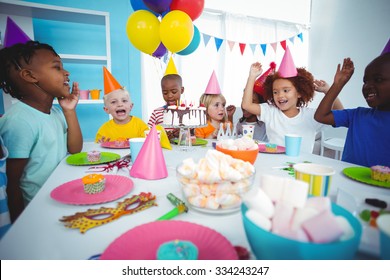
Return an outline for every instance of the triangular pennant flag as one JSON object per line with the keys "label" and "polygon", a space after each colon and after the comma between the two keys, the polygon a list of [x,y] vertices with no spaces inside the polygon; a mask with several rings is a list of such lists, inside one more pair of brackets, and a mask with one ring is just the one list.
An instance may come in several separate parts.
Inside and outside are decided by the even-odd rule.
{"label": "triangular pennant flag", "polygon": [[286,42],[286,40],[284,40],[280,42],[281,45],[284,50],[286,50],[286,45],[287,47]]}
{"label": "triangular pennant flag", "polygon": [[252,52],[253,56],[255,53],[255,52],[257,44],[250,44],[250,45]]}
{"label": "triangular pennant flag", "polygon": [[273,43],[271,43],[272,49],[273,47],[275,54],[277,50],[277,43],[275,42]]}
{"label": "triangular pennant flag", "polygon": [[266,52],[267,44],[260,44],[260,46],[262,50],[264,57],[266,54]]}
{"label": "triangular pennant flag", "polygon": [[295,38],[295,36],[293,36],[289,38],[289,41],[293,44],[294,44]]}
{"label": "triangular pennant flag", "polygon": [[137,157],[130,170],[130,176],[143,179],[150,180],[154,180],[166,178],[168,175],[167,167],[165,161],[160,143],[158,138],[157,131],[155,126],[153,126],[144,143]]}
{"label": "triangular pennant flag", "polygon": [[304,34],[300,33],[297,35],[298,39],[299,37],[302,43],[303,41],[303,35]]}
{"label": "triangular pennant flag", "polygon": [[390,39],[389,39],[381,54],[382,55],[386,53],[390,52]]}
{"label": "triangular pennant flag", "polygon": [[229,44],[230,51],[232,51],[235,44],[235,42],[233,41],[228,41],[228,46]]}
{"label": "triangular pennant flag", "polygon": [[214,38],[215,42],[217,51],[218,52],[220,47],[223,42],[223,39],[215,37]]}
{"label": "triangular pennant flag", "polygon": [[9,47],[14,45],[18,43],[25,43],[31,40],[27,34],[9,17],[7,17],[6,30],[5,29],[4,43],[4,47]]}
{"label": "triangular pennant flag", "polygon": [[103,67],[104,85],[104,94],[106,95],[110,93],[115,90],[123,88],[114,77],[108,70],[104,65]]}
{"label": "triangular pennant flag", "polygon": [[208,84],[204,93],[209,94],[221,94],[221,91],[216,74],[214,70],[213,70],[212,74],[209,80]]}
{"label": "triangular pennant flag", "polygon": [[243,56],[246,46],[246,44],[244,43],[239,43],[240,51]]}
{"label": "triangular pennant flag", "polygon": [[172,56],[171,56],[168,62],[164,75],[165,76],[169,74],[178,74],[178,72],[174,62]]}
{"label": "triangular pennant flag", "polygon": [[211,37],[212,36],[203,33],[202,36],[203,34],[203,38],[205,46],[206,47]]}
{"label": "triangular pennant flag", "polygon": [[279,75],[284,78],[288,78],[297,76],[298,73],[293,60],[292,56],[288,47],[287,47],[278,70]]}

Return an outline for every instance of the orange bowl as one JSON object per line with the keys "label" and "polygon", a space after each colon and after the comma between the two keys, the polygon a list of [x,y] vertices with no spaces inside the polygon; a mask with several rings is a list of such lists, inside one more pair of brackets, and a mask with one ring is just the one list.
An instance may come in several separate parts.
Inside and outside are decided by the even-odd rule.
{"label": "orange bowl", "polygon": [[251,162],[249,163],[254,164],[258,155],[259,152],[259,148],[250,150],[233,150],[225,149],[221,147],[217,144],[215,149],[225,154],[232,156],[233,158],[240,159],[244,161]]}

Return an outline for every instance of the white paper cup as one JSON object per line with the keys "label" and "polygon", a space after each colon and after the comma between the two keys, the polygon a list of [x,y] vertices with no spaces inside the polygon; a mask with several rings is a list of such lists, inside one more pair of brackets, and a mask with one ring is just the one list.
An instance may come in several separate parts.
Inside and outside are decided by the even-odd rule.
{"label": "white paper cup", "polygon": [[130,150],[131,158],[132,162],[134,163],[145,141],[145,138],[133,138],[129,139]]}
{"label": "white paper cup", "polygon": [[380,232],[380,257],[385,260],[390,260],[390,214],[382,214],[377,218],[376,222]]}
{"label": "white paper cup", "polygon": [[253,139],[254,131],[255,126],[253,125],[242,125],[243,132],[243,136],[249,137],[249,138]]}
{"label": "white paper cup", "polygon": [[325,196],[329,195],[332,177],[335,173],[335,171],[332,167],[318,164],[308,163],[298,163],[293,166],[295,173],[295,179],[303,181],[309,183],[309,195],[316,196]]}
{"label": "white paper cup", "polygon": [[286,134],[285,137],[285,152],[287,156],[299,156],[302,138],[301,136],[293,134]]}

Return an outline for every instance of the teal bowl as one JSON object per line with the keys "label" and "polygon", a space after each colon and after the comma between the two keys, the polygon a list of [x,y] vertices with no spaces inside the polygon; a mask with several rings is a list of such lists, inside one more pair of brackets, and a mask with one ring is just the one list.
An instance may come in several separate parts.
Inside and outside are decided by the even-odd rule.
{"label": "teal bowl", "polygon": [[245,215],[247,208],[244,204],[241,205],[241,209],[243,221],[244,229],[252,251],[257,259],[278,260],[333,260],[354,259],[359,246],[362,233],[362,227],[359,221],[349,212],[345,209],[333,203],[332,204],[332,210],[335,215],[340,215],[346,218],[351,225],[355,233],[353,237],[347,240],[321,244],[297,241],[280,236],[268,231],[266,231],[251,222]]}

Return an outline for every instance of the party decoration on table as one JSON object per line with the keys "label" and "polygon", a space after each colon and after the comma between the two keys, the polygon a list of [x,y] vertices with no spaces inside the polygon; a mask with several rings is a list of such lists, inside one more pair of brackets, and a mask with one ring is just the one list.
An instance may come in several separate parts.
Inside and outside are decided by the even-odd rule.
{"label": "party decoration on table", "polygon": [[100,143],[100,146],[104,148],[115,149],[128,149],[130,145],[128,140],[117,140],[115,141],[105,141]]}
{"label": "party decoration on table", "polygon": [[266,101],[265,90],[263,86],[263,85],[266,79],[270,74],[274,74],[276,67],[275,61],[270,63],[270,68],[266,71],[258,78],[256,80],[253,89],[254,92],[262,96]]}
{"label": "party decoration on table", "polygon": [[[292,162],[286,162],[286,165],[273,167],[273,169],[280,169],[288,172],[288,175],[295,177],[295,171],[293,167],[296,163]],[[303,163],[312,163],[309,161],[303,161]]]}
{"label": "party decoration on table", "polygon": [[85,193],[83,183],[81,178],[74,180],[68,182],[63,184],[52,190],[50,194],[51,198],[61,203],[77,205],[87,205],[103,203],[113,201],[120,198],[132,191],[134,185],[132,180],[128,177],[115,175],[104,175],[105,179],[105,188],[102,192],[94,194],[89,194]]}
{"label": "party decoration on table", "polygon": [[[193,140],[191,143],[192,146],[204,146],[208,144],[208,141],[204,139],[200,138],[196,138],[194,142]],[[180,139],[176,138],[172,140],[173,143],[177,145],[179,144],[179,140]]]}
{"label": "party decoration on table", "polygon": [[93,162],[88,161],[88,157],[87,152],[83,152],[74,154],[68,156],[66,160],[67,164],[72,165],[82,166],[85,165],[96,165],[111,162],[120,159],[120,155],[115,153],[107,152],[101,152],[101,156],[99,161]]}
{"label": "party decoration on table", "polygon": [[214,69],[210,78],[204,93],[209,94],[221,94],[221,90],[219,84],[215,71]]}
{"label": "party decoration on table", "polygon": [[150,180],[155,180],[165,178],[168,176],[168,173],[165,161],[160,143],[158,139],[156,127],[153,126],[144,143],[130,171],[130,176],[137,178],[145,179]]}
{"label": "party decoration on table", "polygon": [[103,67],[104,86],[104,94],[106,95],[110,93],[115,90],[122,89],[124,89],[123,88],[110,72],[108,70],[104,65]]}
{"label": "party decoration on table", "polygon": [[164,76],[171,74],[178,74],[178,72],[173,59],[172,56],[171,56],[169,60],[165,71]]}
{"label": "party decoration on table", "polygon": [[188,212],[188,208],[182,200],[181,200],[171,193],[170,192],[167,196],[167,199],[176,207],[170,211],[159,218],[156,220],[168,220],[173,218],[185,212]]}
{"label": "party decoration on table", "polygon": [[266,146],[268,144],[264,143],[260,143],[259,146],[259,152],[262,153],[280,154],[286,153],[285,152],[285,147],[277,145],[276,146],[274,151],[267,149]]}
{"label": "party decoration on table", "polygon": [[288,47],[287,47],[284,55],[280,64],[278,71],[281,77],[286,78],[295,77],[299,74],[298,73],[294,63],[291,53]]}
{"label": "party decoration on table", "polygon": [[4,47],[10,47],[18,43],[25,43],[31,40],[27,34],[9,17],[7,15],[7,20],[5,33],[4,40]]}
{"label": "party decoration on table", "polygon": [[[65,216],[59,220],[64,223],[66,227],[70,228],[79,229],[80,233],[84,233],[90,229],[116,220],[122,216],[136,213],[147,209],[153,206],[158,206],[155,202],[156,197],[151,193],[143,193],[143,192],[138,195],[134,195],[131,197],[126,199],[122,202],[119,202],[117,208],[110,208],[102,207],[98,209],[89,209],[85,212],[77,212],[76,214],[69,216]],[[139,204],[134,208],[134,204]],[[130,209],[128,208],[133,207]]]}
{"label": "party decoration on table", "polygon": [[167,221],[156,221],[140,225],[128,231],[120,236],[110,244],[102,254],[100,259],[125,260],[156,260],[156,252],[161,244],[174,240],[186,240],[193,243],[197,246],[199,253],[198,260],[237,260],[238,258],[236,250],[230,242],[223,235],[211,228],[190,222],[171,220]]}
{"label": "party decoration on table", "polygon": [[343,170],[343,174],[345,175],[349,178],[369,185],[386,188],[390,188],[390,182],[385,182],[374,180],[371,177],[371,169],[368,167],[348,167]]}
{"label": "party decoration on table", "polygon": [[89,168],[87,172],[107,172],[107,173],[112,171],[115,169],[120,170],[118,169],[127,168],[130,166],[130,155],[128,155],[115,162],[106,164],[107,165],[101,166],[94,166]]}
{"label": "party decoration on table", "polygon": [[381,54],[382,55],[386,53],[390,52],[390,39],[389,39]]}

